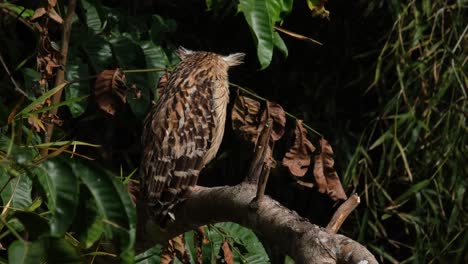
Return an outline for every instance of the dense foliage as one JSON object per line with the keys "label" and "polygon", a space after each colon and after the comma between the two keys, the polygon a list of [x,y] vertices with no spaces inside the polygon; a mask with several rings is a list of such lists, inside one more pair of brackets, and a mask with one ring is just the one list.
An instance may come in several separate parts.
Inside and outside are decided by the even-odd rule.
{"label": "dense foliage", "polygon": [[[159,77],[179,61],[174,52],[179,45],[196,50],[208,50],[220,53],[243,52],[247,53],[246,64],[231,73],[231,81],[251,89],[261,96],[280,103],[285,109],[328,137],[335,150],[337,169],[347,193],[357,192],[364,201],[341,231],[367,246],[381,261],[425,263],[438,262],[467,263],[468,240],[466,195],[468,168],[464,163],[466,159],[467,47],[466,1],[328,1],[324,7],[320,0],[158,1],[147,0],[134,2],[79,0],[75,10],[64,77],[70,84],[55,84],[55,73],[60,67],[52,62],[59,49],[62,30],[57,17],[65,17],[68,1],[57,1],[56,14],[44,7],[46,18],[36,18],[38,9],[55,1],[39,3],[35,1],[4,1],[0,3],[1,78],[0,87],[0,197],[3,205],[0,220],[0,263],[36,263],[40,259],[51,263],[65,256],[69,262],[92,261],[120,256],[124,262],[156,263],[160,260],[158,247],[134,257],[135,229],[135,211],[125,186],[136,178],[140,155],[141,122],[152,102],[157,100],[156,88]],[[203,262],[212,262],[225,256],[223,249],[232,251],[234,261],[244,263],[266,263],[266,253],[251,231],[229,222],[204,228],[209,243],[203,245]],[[295,179],[283,178],[279,190],[271,193],[288,206],[319,223],[326,222],[333,205],[329,198],[297,186]],[[123,69],[129,89],[124,92],[127,104],[112,101],[116,110],[113,116],[101,110],[102,104],[93,94],[96,76],[100,71],[117,68]],[[221,164],[232,166],[240,155],[232,151],[239,144],[228,132],[219,155]],[[191,260],[197,258],[192,231],[185,236]],[[51,142],[45,142],[43,135],[48,123],[56,123]],[[63,90],[62,100],[49,105],[43,100]],[[228,176],[240,171],[227,166],[223,175]],[[58,117],[45,115],[52,109],[59,109]],[[40,156],[40,149],[49,149],[49,154]],[[310,36],[324,44],[319,46]],[[221,184],[235,182],[230,178]]]}

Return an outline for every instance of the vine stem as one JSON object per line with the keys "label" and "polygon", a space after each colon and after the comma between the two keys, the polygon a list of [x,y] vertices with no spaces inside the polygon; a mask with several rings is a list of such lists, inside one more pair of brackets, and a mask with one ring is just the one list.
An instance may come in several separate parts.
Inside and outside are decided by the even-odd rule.
{"label": "vine stem", "polygon": [[[264,98],[250,90],[241,86],[230,82],[229,84],[232,86],[237,88],[243,92],[252,96],[256,98],[265,102],[269,101],[267,100],[269,99]],[[323,137],[321,133],[311,127],[305,123],[303,121],[302,125],[307,129],[320,137]],[[300,119],[298,118],[292,114],[284,110],[283,110],[286,116],[287,116],[296,120],[296,121]]]}

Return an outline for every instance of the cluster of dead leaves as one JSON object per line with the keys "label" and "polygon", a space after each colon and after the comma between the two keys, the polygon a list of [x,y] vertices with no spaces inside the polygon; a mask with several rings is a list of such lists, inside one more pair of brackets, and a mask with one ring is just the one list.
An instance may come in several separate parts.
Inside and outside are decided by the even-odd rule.
{"label": "cluster of dead leaves", "polygon": [[[49,111],[45,111],[35,114],[33,113],[29,115],[28,119],[28,123],[37,131],[35,132],[39,132],[43,131],[46,132],[46,129],[44,124],[52,124],[60,126],[62,126],[63,122],[56,114],[50,113]],[[33,112],[43,108],[43,107],[47,107],[51,105],[51,102],[50,97],[40,104],[39,104],[33,108]]]}
{"label": "cluster of dead leaves", "polygon": [[[127,87],[125,74],[118,68],[114,70],[105,70],[100,73],[97,77],[94,87],[94,94],[96,102],[102,110],[106,112],[111,115],[115,115],[116,109],[127,102]],[[137,89],[135,85],[130,86],[130,92],[132,92],[135,98],[141,98],[141,91]]]}
{"label": "cluster of dead leaves", "polygon": [[49,24],[51,20],[58,24],[62,24],[63,20],[55,10],[57,2],[56,0],[50,0],[46,1],[42,1],[31,18],[31,22],[35,22],[34,25],[39,33],[39,40],[37,60],[37,64],[38,70],[41,75],[39,83],[43,90],[45,90],[49,81],[53,80],[57,69],[62,67],[60,63],[61,57],[61,53],[53,44],[49,35]]}
{"label": "cluster of dead leaves", "polygon": [[[285,112],[279,104],[268,101],[264,105],[260,102],[252,98],[238,94],[232,110],[232,125],[235,132],[244,140],[256,144],[260,134],[266,124],[268,119],[272,119],[273,123],[271,139],[273,143],[278,140],[285,134],[286,124],[286,119]],[[343,199],[347,198],[335,169],[334,168],[333,151],[330,145],[323,137],[319,142],[320,146],[320,152],[314,156],[314,166],[313,171],[315,182],[320,192],[327,193],[334,200]],[[282,159],[282,165],[288,168],[289,172],[296,177],[300,178],[304,176],[309,169],[311,161],[316,149],[307,136],[307,131],[303,126],[301,120],[297,120],[294,130],[294,139]],[[298,179],[298,183],[307,187],[313,187],[312,183],[303,181]]]}
{"label": "cluster of dead leaves", "polygon": [[[162,250],[161,255],[161,264],[166,264],[173,263],[175,258],[179,259],[183,263],[191,263],[189,254],[185,245],[186,245],[184,233],[169,240]],[[196,251],[196,256],[195,263],[199,264],[203,264],[202,245],[210,243],[206,236],[205,231],[203,226],[202,226],[195,230],[194,240],[194,244]],[[233,262],[226,262],[227,263],[235,263]],[[232,252],[231,254],[231,260],[232,258]]]}

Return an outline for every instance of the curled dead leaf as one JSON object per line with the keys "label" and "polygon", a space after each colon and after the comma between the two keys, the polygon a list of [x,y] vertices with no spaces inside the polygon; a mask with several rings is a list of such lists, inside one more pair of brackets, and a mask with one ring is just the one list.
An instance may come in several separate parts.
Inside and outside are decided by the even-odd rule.
{"label": "curled dead leaf", "polygon": [[311,161],[311,155],[315,150],[315,148],[311,142],[307,138],[307,131],[302,125],[302,120],[297,120],[296,124],[295,133],[295,139],[293,144],[289,150],[286,153],[283,159],[283,165],[285,165],[294,176],[299,177],[304,176],[308,169],[310,165]]}
{"label": "curled dead leaf", "polygon": [[348,199],[344,191],[339,178],[334,167],[333,151],[328,141],[323,138],[320,141],[321,153],[315,156],[314,173],[315,180],[318,186],[319,191],[323,193],[327,193],[334,201],[339,199],[344,200]]}
{"label": "curled dead leaf", "polygon": [[244,140],[255,144],[262,129],[265,124],[267,119],[266,114],[261,108],[261,104],[257,100],[238,94],[231,113],[232,121],[232,125],[235,132]]}
{"label": "curled dead leaf", "polygon": [[273,125],[271,137],[273,141],[277,141],[283,136],[285,132],[286,118],[285,113],[282,107],[277,103],[272,102],[268,101],[267,103],[267,107],[269,118],[273,118]]}
{"label": "curled dead leaf", "polygon": [[271,135],[272,141],[277,141],[283,136],[285,131],[286,117],[283,108],[278,104],[273,102],[267,101],[266,105],[266,109],[263,109],[260,102],[247,96],[237,95],[231,115],[232,115],[232,123],[234,131],[244,140],[256,144],[261,131],[262,131],[269,118],[273,120],[272,134]]}
{"label": "curled dead leaf", "polygon": [[161,263],[173,263],[174,257],[176,257],[183,263],[190,263],[190,256],[189,256],[186,248],[185,247],[185,239],[183,234],[181,234],[169,240],[167,244],[165,246],[162,251],[161,258]]}
{"label": "curled dead leaf", "polygon": [[[100,108],[109,114],[114,115],[115,111],[118,106],[126,103],[126,93],[125,74],[119,69],[114,70],[105,70],[100,73],[97,77],[94,87],[94,91],[95,99]],[[137,91],[136,86],[133,90]],[[137,96],[139,95],[135,94]]]}

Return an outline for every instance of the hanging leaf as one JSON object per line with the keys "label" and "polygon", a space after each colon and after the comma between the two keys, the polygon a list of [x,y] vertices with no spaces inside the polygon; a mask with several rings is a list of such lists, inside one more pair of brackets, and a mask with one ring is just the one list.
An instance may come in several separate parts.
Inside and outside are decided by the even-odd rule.
{"label": "hanging leaf", "polygon": [[272,102],[268,101],[267,104],[268,113],[269,117],[273,119],[273,125],[271,137],[273,141],[277,141],[278,140],[283,136],[285,132],[286,118],[285,113],[282,107],[277,103]]}
{"label": "hanging leaf", "polygon": [[323,193],[327,193],[334,201],[339,199],[344,200],[348,199],[344,191],[339,178],[334,168],[333,151],[328,141],[323,138],[319,140],[320,144],[321,150],[320,154],[315,156],[314,173],[315,180],[318,186],[319,191]]}
{"label": "hanging leaf", "polygon": [[49,195],[47,197],[53,201],[49,201],[49,208],[52,212],[51,223],[51,235],[59,237],[63,235],[73,221],[78,203],[78,180],[68,164],[58,159],[48,159],[47,161],[41,164],[41,168],[45,171],[45,174],[40,174],[38,175],[46,178],[42,180],[44,190]]}
{"label": "hanging leaf", "polygon": [[257,56],[261,66],[261,69],[265,69],[271,63],[273,51],[273,47],[278,47],[281,52],[287,56],[287,48],[279,35],[273,30],[273,26],[278,22],[282,20],[285,15],[291,12],[293,1],[289,0],[239,0],[238,11],[242,13],[247,22],[252,33],[257,47]]}
{"label": "hanging leaf", "polygon": [[289,168],[289,170],[294,176],[299,177],[304,176],[308,169],[310,165],[311,161],[311,155],[315,150],[315,148],[311,142],[307,138],[307,131],[302,125],[302,120],[297,120],[295,131],[295,137],[294,142],[290,149],[288,150],[283,159],[283,165]]}
{"label": "hanging leaf", "polygon": [[104,70],[98,75],[95,83],[94,90],[95,99],[100,108],[109,114],[114,115],[117,107],[127,102],[126,97],[126,83],[125,85],[126,80],[125,76],[119,68],[115,70]]}
{"label": "hanging leaf", "polygon": [[260,132],[265,124],[266,120],[266,116],[265,112],[261,111],[261,106],[260,102],[248,97],[244,96],[238,94],[232,112],[232,124],[234,131],[236,131],[243,140],[254,143],[255,144],[258,138]]}

